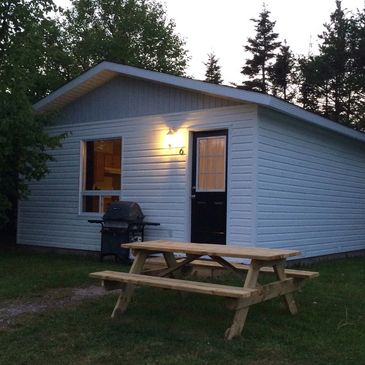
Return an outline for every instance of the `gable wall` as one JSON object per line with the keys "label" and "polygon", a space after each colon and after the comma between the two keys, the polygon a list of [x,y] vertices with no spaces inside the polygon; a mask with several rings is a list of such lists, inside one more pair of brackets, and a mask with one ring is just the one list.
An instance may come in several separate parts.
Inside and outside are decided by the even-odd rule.
{"label": "gable wall", "polygon": [[258,245],[298,249],[306,256],[314,256],[356,250],[365,249],[365,148],[364,144],[332,132],[303,123],[278,113],[260,108],[259,112],[258,133],[257,196],[257,221],[256,228]]}
{"label": "gable wall", "polygon": [[169,114],[151,117],[126,118],[93,122],[73,123],[52,128],[51,133],[72,132],[64,142],[62,148],[53,151],[56,161],[49,163],[50,175],[38,182],[33,182],[30,186],[32,193],[28,200],[20,202],[18,225],[18,243],[36,245],[92,250],[100,250],[100,239],[99,226],[86,221],[96,216],[84,213],[79,215],[80,153],[80,142],[86,139],[109,138],[119,136],[123,138],[122,167],[122,199],[140,202],[147,221],[160,222],[161,227],[146,227],[146,239],[161,239],[190,240],[190,207],[191,185],[189,169],[191,156],[187,144],[185,155],[170,155],[169,151],[161,146],[161,136],[166,135],[169,126],[194,131],[227,128],[229,133],[228,190],[228,209],[227,242],[252,245],[254,219],[252,212],[254,205],[254,160],[253,143],[256,120],[256,106],[247,106],[218,108],[200,111]]}
{"label": "gable wall", "polygon": [[156,115],[179,112],[214,108],[241,104],[221,98],[206,95],[141,80],[119,76],[114,78],[110,81],[78,99],[64,108],[60,117],[59,123],[83,123],[93,121],[107,120],[119,118],[125,118],[149,115]]}

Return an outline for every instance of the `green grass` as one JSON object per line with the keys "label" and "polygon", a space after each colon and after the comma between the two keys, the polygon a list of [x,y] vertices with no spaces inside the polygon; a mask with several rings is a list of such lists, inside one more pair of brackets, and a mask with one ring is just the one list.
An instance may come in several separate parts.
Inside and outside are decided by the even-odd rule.
{"label": "green grass", "polygon": [[[251,309],[241,338],[230,341],[223,340],[224,330],[230,325],[233,313],[225,309],[223,298],[191,294],[182,297],[178,292],[150,288],[142,288],[138,290],[126,314],[113,322],[109,317],[116,299],[115,295],[88,301],[74,308],[58,309],[40,314],[28,315],[20,319],[9,328],[0,332],[0,364],[185,364],[227,364],[264,365],[365,364],[365,258],[355,258],[319,264],[309,268],[320,271],[321,277],[310,281],[296,297],[300,308],[299,315],[290,316],[280,300],[273,300],[255,306]],[[96,259],[12,252],[8,252],[0,257],[0,276],[1,298],[17,298],[16,290],[29,297],[47,288],[88,285],[90,281],[87,277],[88,272],[108,267],[117,267],[112,264],[99,264]]]}
{"label": "green grass", "polygon": [[[95,283],[95,281],[88,278],[88,272],[95,271],[106,268],[123,269],[123,267],[112,262],[99,263],[97,258],[51,254],[42,254],[29,252],[25,252],[19,249],[0,250],[0,300],[19,298],[25,298],[34,295],[40,295],[44,290],[57,288],[83,286]],[[125,266],[123,270],[129,270]]]}

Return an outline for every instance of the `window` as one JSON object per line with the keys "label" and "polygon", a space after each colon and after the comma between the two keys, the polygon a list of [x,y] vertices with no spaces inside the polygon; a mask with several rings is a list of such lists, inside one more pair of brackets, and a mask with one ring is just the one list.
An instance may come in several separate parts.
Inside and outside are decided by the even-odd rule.
{"label": "window", "polygon": [[100,213],[105,212],[111,202],[115,201],[119,201],[121,186],[121,139],[107,139],[103,140],[86,141],[83,145],[84,157],[83,176],[81,198],[81,208],[82,212],[89,212]]}
{"label": "window", "polygon": [[225,191],[225,174],[226,152],[226,136],[219,136],[217,137],[208,137],[198,138],[197,155],[197,191],[203,192],[204,191]]}

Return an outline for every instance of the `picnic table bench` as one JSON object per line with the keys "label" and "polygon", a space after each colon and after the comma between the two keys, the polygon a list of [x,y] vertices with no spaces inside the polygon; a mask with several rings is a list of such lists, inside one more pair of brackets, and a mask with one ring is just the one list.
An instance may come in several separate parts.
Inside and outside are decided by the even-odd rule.
{"label": "picnic table bench", "polygon": [[[123,247],[132,249],[135,259],[128,273],[112,271],[102,271],[89,274],[94,278],[101,279],[103,286],[108,289],[122,288],[111,317],[125,312],[131,299],[135,285],[142,285],[225,297],[230,300],[229,308],[235,311],[232,325],[225,331],[225,338],[230,339],[241,334],[247,315],[250,306],[282,295],[286,305],[291,314],[297,314],[297,307],[293,295],[303,284],[305,280],[319,276],[317,272],[285,269],[285,262],[288,257],[299,255],[299,251],[278,249],[271,249],[230,245],[185,243],[163,240],[123,244]],[[190,265],[205,265],[224,268],[244,279],[244,283],[242,287],[205,282],[178,279],[174,275]],[[150,270],[143,272],[147,257],[152,254],[162,254],[166,263],[166,267],[158,270]],[[273,273],[278,277],[276,281],[263,285],[258,284],[258,277],[261,272]],[[226,257],[246,259],[250,259],[251,263],[247,265],[232,263],[226,260]],[[185,257],[177,259],[174,254],[185,254]],[[201,257],[209,257],[210,261],[202,260]]]}

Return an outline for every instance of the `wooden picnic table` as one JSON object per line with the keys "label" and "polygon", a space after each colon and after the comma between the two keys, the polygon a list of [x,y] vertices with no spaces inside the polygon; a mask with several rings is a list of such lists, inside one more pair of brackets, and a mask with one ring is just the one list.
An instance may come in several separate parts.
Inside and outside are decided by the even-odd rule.
{"label": "wooden picnic table", "polygon": [[[134,261],[128,273],[105,271],[89,274],[92,277],[101,279],[106,288],[114,289],[116,283],[123,283],[122,289],[112,314],[113,319],[117,314],[124,313],[132,297],[135,285],[144,285],[190,292],[194,292],[225,297],[229,299],[229,308],[235,311],[232,325],[225,331],[225,338],[230,339],[241,334],[250,306],[254,304],[280,296],[283,296],[286,305],[291,314],[297,314],[297,307],[293,295],[301,286],[306,278],[318,277],[318,273],[299,270],[285,270],[285,264],[288,257],[300,255],[299,251],[280,249],[273,249],[232,245],[186,243],[167,240],[159,240],[124,244],[123,247],[131,249],[135,257]],[[182,280],[175,277],[176,272],[183,272],[184,268],[190,265],[194,265],[194,262],[213,264],[222,267],[239,276],[243,282],[242,287],[205,282]],[[143,272],[147,257],[157,253],[163,255],[167,266],[162,269]],[[262,285],[257,284],[260,272],[273,272],[276,276],[277,280],[268,284]],[[250,265],[241,265],[230,262],[226,258],[251,259]],[[199,260],[203,257],[209,257],[210,261]],[[185,256],[177,258],[176,253]]]}

